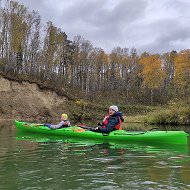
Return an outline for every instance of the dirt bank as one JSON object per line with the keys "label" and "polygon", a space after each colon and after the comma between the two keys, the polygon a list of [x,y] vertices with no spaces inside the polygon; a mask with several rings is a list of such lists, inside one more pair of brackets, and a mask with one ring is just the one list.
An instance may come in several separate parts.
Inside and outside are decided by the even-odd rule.
{"label": "dirt bank", "polygon": [[32,119],[40,121],[49,120],[52,118],[55,120],[59,117],[61,113],[70,111],[68,109],[69,101],[67,97],[58,95],[56,92],[50,89],[44,89],[40,88],[37,84],[33,83],[17,81],[8,79],[0,75],[0,119],[9,119],[32,120]]}

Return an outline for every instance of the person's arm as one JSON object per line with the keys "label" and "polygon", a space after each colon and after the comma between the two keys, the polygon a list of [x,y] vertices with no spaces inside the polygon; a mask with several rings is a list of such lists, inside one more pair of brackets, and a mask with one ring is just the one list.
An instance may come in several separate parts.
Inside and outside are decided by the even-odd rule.
{"label": "person's arm", "polygon": [[56,125],[52,125],[48,128],[57,129],[63,126],[64,125],[64,121],[62,121],[58,124]]}
{"label": "person's arm", "polygon": [[118,118],[116,117],[110,117],[109,120],[108,124],[106,128],[104,128],[100,126],[98,127],[97,132],[108,133],[114,130],[115,127],[118,123]]}
{"label": "person's arm", "polygon": [[123,123],[124,121],[124,117],[122,115],[120,118]]}

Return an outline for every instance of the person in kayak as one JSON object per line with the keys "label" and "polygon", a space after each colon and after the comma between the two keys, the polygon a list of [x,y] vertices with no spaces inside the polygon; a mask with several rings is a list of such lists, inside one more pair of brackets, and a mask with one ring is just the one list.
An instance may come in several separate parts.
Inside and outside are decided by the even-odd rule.
{"label": "person in kayak", "polygon": [[103,123],[98,123],[98,127],[89,129],[94,132],[109,133],[112,131],[117,130],[121,130],[121,124],[124,120],[122,113],[118,111],[118,107],[114,105],[113,105],[109,107],[109,115],[104,118]]}
{"label": "person in kayak", "polygon": [[66,114],[62,114],[61,117],[61,122],[60,123],[56,125],[48,124],[44,124],[44,126],[45,126],[52,129],[57,129],[61,128],[70,127],[71,125],[69,120],[68,119],[68,115]]}

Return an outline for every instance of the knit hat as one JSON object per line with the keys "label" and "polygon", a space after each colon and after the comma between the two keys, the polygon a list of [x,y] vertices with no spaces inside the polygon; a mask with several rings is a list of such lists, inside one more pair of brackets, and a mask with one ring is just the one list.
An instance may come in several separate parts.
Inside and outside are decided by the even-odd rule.
{"label": "knit hat", "polygon": [[118,107],[116,105],[112,105],[112,107],[111,105],[109,109],[111,109],[115,111],[116,113],[118,111]]}
{"label": "knit hat", "polygon": [[67,120],[68,119],[68,115],[66,114],[62,114],[61,116],[65,119],[63,120]]}

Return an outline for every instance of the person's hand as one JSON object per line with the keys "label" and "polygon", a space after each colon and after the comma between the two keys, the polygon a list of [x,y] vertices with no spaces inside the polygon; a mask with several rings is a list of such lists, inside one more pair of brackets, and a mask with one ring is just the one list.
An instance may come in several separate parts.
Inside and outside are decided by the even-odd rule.
{"label": "person's hand", "polygon": [[51,128],[51,124],[44,124],[45,127]]}
{"label": "person's hand", "polygon": [[66,120],[64,123],[64,125],[68,125],[69,124]]}
{"label": "person's hand", "polygon": [[90,131],[92,131],[96,132],[98,129],[98,127],[94,128],[90,128]]}

